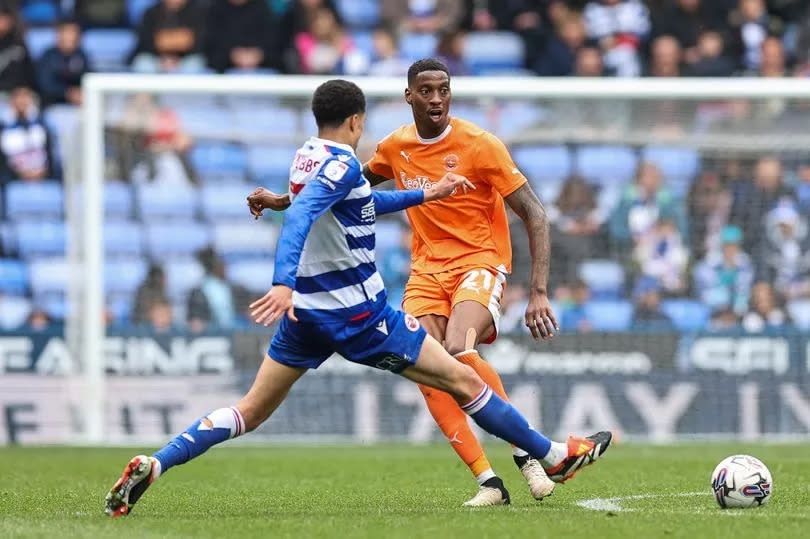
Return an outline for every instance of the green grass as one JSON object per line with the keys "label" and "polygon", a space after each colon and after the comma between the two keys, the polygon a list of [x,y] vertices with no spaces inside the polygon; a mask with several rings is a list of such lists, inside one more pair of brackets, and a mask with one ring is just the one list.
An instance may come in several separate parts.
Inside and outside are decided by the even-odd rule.
{"label": "green grass", "polygon": [[[174,469],[152,486],[130,516],[113,521],[102,514],[104,495],[134,452],[128,449],[0,448],[0,537],[240,537],[372,537],[397,538],[560,537],[629,538],[642,537],[810,537],[810,450],[807,445],[770,445],[752,446],[707,444],[675,446],[621,445],[610,450],[605,459],[556,490],[552,497],[539,503],[532,500],[505,447],[491,446],[489,452],[512,494],[512,506],[470,510],[459,507],[475,490],[475,483],[447,446],[308,447],[249,446],[217,448],[188,465]],[[774,476],[775,493],[768,506],[747,510],[719,510],[708,490],[709,474],[724,456],[743,451],[766,461]],[[619,502],[622,511],[593,511],[576,505],[586,498],[649,495]]]}

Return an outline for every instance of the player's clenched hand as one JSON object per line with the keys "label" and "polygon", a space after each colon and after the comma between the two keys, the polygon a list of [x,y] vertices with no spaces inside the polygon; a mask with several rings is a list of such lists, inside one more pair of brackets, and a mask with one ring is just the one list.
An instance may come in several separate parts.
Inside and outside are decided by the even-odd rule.
{"label": "player's clenched hand", "polygon": [[264,296],[250,304],[251,315],[256,323],[262,324],[266,327],[272,324],[286,314],[293,322],[299,322],[294,313],[294,308],[292,298],[293,290],[286,286],[276,285]]}
{"label": "player's clenched hand", "polygon": [[526,312],[526,325],[530,330],[534,339],[542,338],[543,340],[553,338],[555,331],[559,331],[559,327],[552,311],[547,295],[543,293],[533,293],[530,298]]}
{"label": "player's clenched hand", "polygon": [[277,194],[262,187],[259,187],[250,194],[247,198],[247,204],[252,215],[257,219],[261,216],[264,209],[269,209],[275,211],[284,211],[290,204],[289,195],[286,194],[282,195]]}
{"label": "player's clenched hand", "polygon": [[429,189],[425,191],[425,202],[444,198],[452,195],[456,193],[460,186],[465,194],[470,190],[474,190],[475,186],[464,176],[457,174],[448,172],[437,182]]}

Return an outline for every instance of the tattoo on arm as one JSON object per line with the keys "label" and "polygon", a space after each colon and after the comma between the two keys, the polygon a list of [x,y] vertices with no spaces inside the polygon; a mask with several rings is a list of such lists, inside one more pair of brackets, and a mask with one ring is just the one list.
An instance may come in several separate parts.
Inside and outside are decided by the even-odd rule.
{"label": "tattoo on arm", "polygon": [[366,163],[363,167],[363,174],[373,187],[391,179],[381,175],[375,173],[371,171],[369,166]]}
{"label": "tattoo on arm", "polygon": [[550,253],[551,244],[550,239],[550,227],[546,212],[542,204],[528,183],[527,183],[508,196],[505,200],[516,214],[522,219],[526,227],[529,238],[530,250],[532,262],[531,275],[531,291],[546,294],[549,273]]}

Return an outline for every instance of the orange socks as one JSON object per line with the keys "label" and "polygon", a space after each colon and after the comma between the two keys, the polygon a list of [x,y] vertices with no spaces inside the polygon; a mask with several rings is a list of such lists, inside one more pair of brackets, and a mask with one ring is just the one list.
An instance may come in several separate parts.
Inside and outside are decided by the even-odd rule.
{"label": "orange socks", "polygon": [[470,349],[455,355],[457,360],[472,367],[485,383],[490,386],[497,395],[506,402],[509,402],[502,381],[497,373],[479,354],[476,349]]}

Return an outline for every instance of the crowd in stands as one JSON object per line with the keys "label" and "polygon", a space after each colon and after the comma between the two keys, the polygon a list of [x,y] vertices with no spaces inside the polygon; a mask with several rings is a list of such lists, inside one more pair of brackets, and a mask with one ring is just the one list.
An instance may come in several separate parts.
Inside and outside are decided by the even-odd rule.
{"label": "crowd in stands", "polygon": [[[433,55],[444,60],[454,75],[636,77],[723,76],[802,77],[810,75],[810,3],[799,0],[0,0],[0,329],[42,329],[66,317],[65,284],[53,260],[64,262],[64,211],[51,207],[66,201],[61,183],[71,124],[82,101],[81,77],[91,71],[129,71],[141,73],[261,73],[403,76],[414,59]],[[775,155],[716,157],[688,150],[659,151],[643,147],[591,147],[513,146],[516,160],[542,197],[553,226],[552,292],[565,331],[731,329],[754,331],[810,325],[810,161]],[[248,215],[242,204],[247,181],[282,190],[291,146],[211,141],[211,129],[233,123],[245,134],[261,130],[269,119],[277,130],[307,131],[311,124],[289,109],[200,104],[197,109],[138,93],[122,103],[107,133],[108,157],[108,218],[125,241],[107,247],[114,290],[108,290],[109,323],[159,331],[225,329],[247,324],[246,304],[269,279],[267,240],[279,223],[268,217],[263,236],[234,225]],[[400,220],[381,221],[380,268],[396,303],[409,273],[410,240]],[[512,226],[515,271],[504,297],[503,331],[521,331],[530,258],[524,228]],[[560,105],[556,113],[577,124],[584,117],[595,128],[621,133],[631,114],[626,103]],[[711,126],[744,132],[758,112],[740,101],[729,104]],[[809,117],[795,108],[768,116],[780,125],[800,130]],[[371,110],[369,136],[378,138],[408,114],[380,121]],[[673,117],[689,129],[690,109],[641,120],[657,128]],[[611,185],[589,169],[589,162],[600,168],[606,160],[623,171]],[[189,195],[188,207],[178,210],[176,200],[151,188],[168,185]],[[455,112],[480,123],[493,118],[468,106]],[[510,114],[500,111],[506,120],[485,126],[507,137]],[[230,174],[243,180],[226,188],[216,183]],[[553,173],[544,165],[557,159],[569,164]],[[35,200],[30,212],[16,201]],[[673,154],[682,172],[672,172]],[[171,243],[174,234],[186,241]]]}

